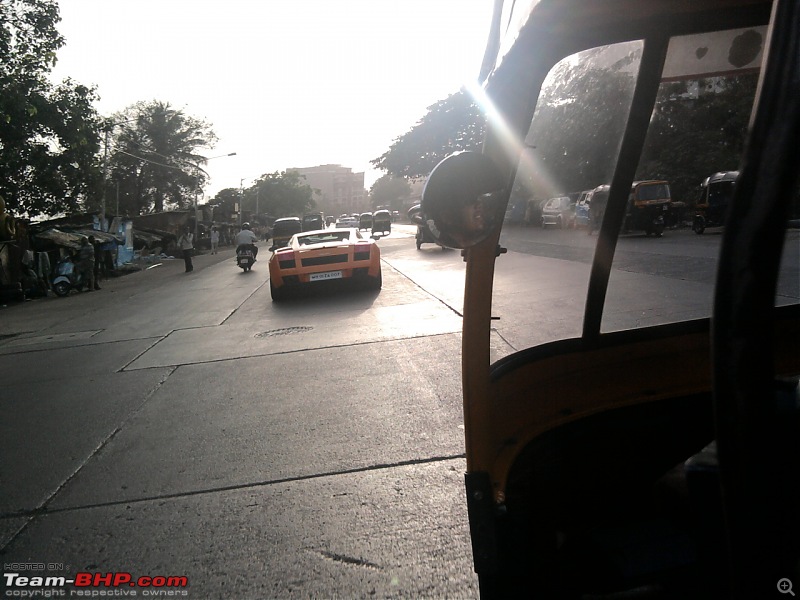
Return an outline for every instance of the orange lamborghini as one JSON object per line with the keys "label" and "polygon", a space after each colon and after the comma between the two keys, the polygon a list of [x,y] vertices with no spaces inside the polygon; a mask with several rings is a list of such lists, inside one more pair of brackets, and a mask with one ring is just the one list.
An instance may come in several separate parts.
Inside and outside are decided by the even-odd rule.
{"label": "orange lamborghini", "polygon": [[354,283],[362,283],[370,289],[380,289],[382,285],[382,278],[379,248],[373,239],[363,237],[359,230],[354,228],[345,229],[324,229],[295,234],[289,242],[288,246],[275,251],[269,261],[270,289],[273,301],[279,301],[285,298],[289,292],[304,288],[309,288],[321,282],[340,280],[350,280]]}

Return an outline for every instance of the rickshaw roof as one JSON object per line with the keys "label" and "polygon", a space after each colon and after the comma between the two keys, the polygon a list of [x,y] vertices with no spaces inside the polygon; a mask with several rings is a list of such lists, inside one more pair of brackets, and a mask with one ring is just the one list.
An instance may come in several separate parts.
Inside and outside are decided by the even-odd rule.
{"label": "rickshaw roof", "polygon": [[731,182],[735,182],[739,175],[739,171],[728,171],[726,172],[719,172],[712,175],[705,181],[705,185],[708,185],[712,183]]}
{"label": "rickshaw roof", "polygon": [[772,0],[694,0],[690,2],[670,0],[540,0],[503,0],[501,9],[495,13],[480,76],[481,81],[499,77],[510,84],[520,61],[511,60],[518,52],[527,53],[531,47],[543,48],[561,57],[598,45],[630,40],[669,28],[691,33],[716,28],[721,15],[732,28],[740,16],[752,24],[753,13],[760,15],[763,22],[767,22],[772,4]]}

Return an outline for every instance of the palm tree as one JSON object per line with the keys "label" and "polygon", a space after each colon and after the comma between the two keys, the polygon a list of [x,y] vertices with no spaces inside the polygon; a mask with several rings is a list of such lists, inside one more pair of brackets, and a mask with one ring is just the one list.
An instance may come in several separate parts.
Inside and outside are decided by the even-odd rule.
{"label": "palm tree", "polygon": [[163,211],[166,204],[181,208],[190,204],[195,190],[205,182],[206,174],[200,167],[207,159],[197,151],[212,147],[217,139],[209,124],[184,114],[182,110],[173,109],[168,103],[155,101],[147,103],[140,102],[130,107],[122,114],[115,117],[118,122],[128,121],[115,138],[114,176],[117,180],[126,181],[125,187],[134,190],[134,205],[139,212],[151,209],[157,212]]}

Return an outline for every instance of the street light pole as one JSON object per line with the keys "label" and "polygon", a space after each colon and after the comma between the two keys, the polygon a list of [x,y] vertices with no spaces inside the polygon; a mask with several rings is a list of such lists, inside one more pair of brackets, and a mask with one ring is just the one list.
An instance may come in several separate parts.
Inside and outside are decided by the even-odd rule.
{"label": "street light pole", "polygon": [[105,231],[104,227],[106,216],[106,199],[108,175],[108,158],[111,132],[114,126],[137,121],[138,117],[116,122],[108,120],[105,123],[105,139],[104,148],[103,171],[103,184],[101,196],[100,228]]}
{"label": "street light pole", "polygon": [[243,200],[243,185],[244,177],[240,181],[240,198],[238,216],[238,224],[241,229],[242,222]]}
{"label": "street light pole", "polygon": [[198,230],[199,226],[198,219],[198,199],[199,177],[199,173],[196,177],[196,180],[194,194],[194,218],[195,222],[193,243],[197,245],[198,239]]}

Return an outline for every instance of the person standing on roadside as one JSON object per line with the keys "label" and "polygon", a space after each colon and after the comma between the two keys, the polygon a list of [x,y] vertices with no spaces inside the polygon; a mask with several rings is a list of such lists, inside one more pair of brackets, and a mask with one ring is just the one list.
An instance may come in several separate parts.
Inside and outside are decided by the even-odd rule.
{"label": "person standing on roadside", "polygon": [[182,252],[185,264],[185,272],[187,273],[193,271],[192,257],[194,248],[193,245],[193,235],[189,226],[186,226],[185,230],[178,240],[178,244]]}
{"label": "person standing on roadside", "polygon": [[211,247],[211,254],[216,254],[218,247],[220,238],[220,234],[216,226],[213,226],[210,237]]}
{"label": "person standing on roadside", "polygon": [[103,268],[103,252],[101,249],[102,244],[96,240],[93,236],[89,236],[89,240],[93,248],[94,252],[93,279],[93,290],[100,290],[99,282],[101,271]]}
{"label": "person standing on roadside", "polygon": [[95,255],[94,245],[91,243],[94,237],[88,238],[84,235],[81,239],[81,245],[77,254],[77,266],[83,280],[87,286],[87,291],[93,291],[95,284],[94,277]]}

